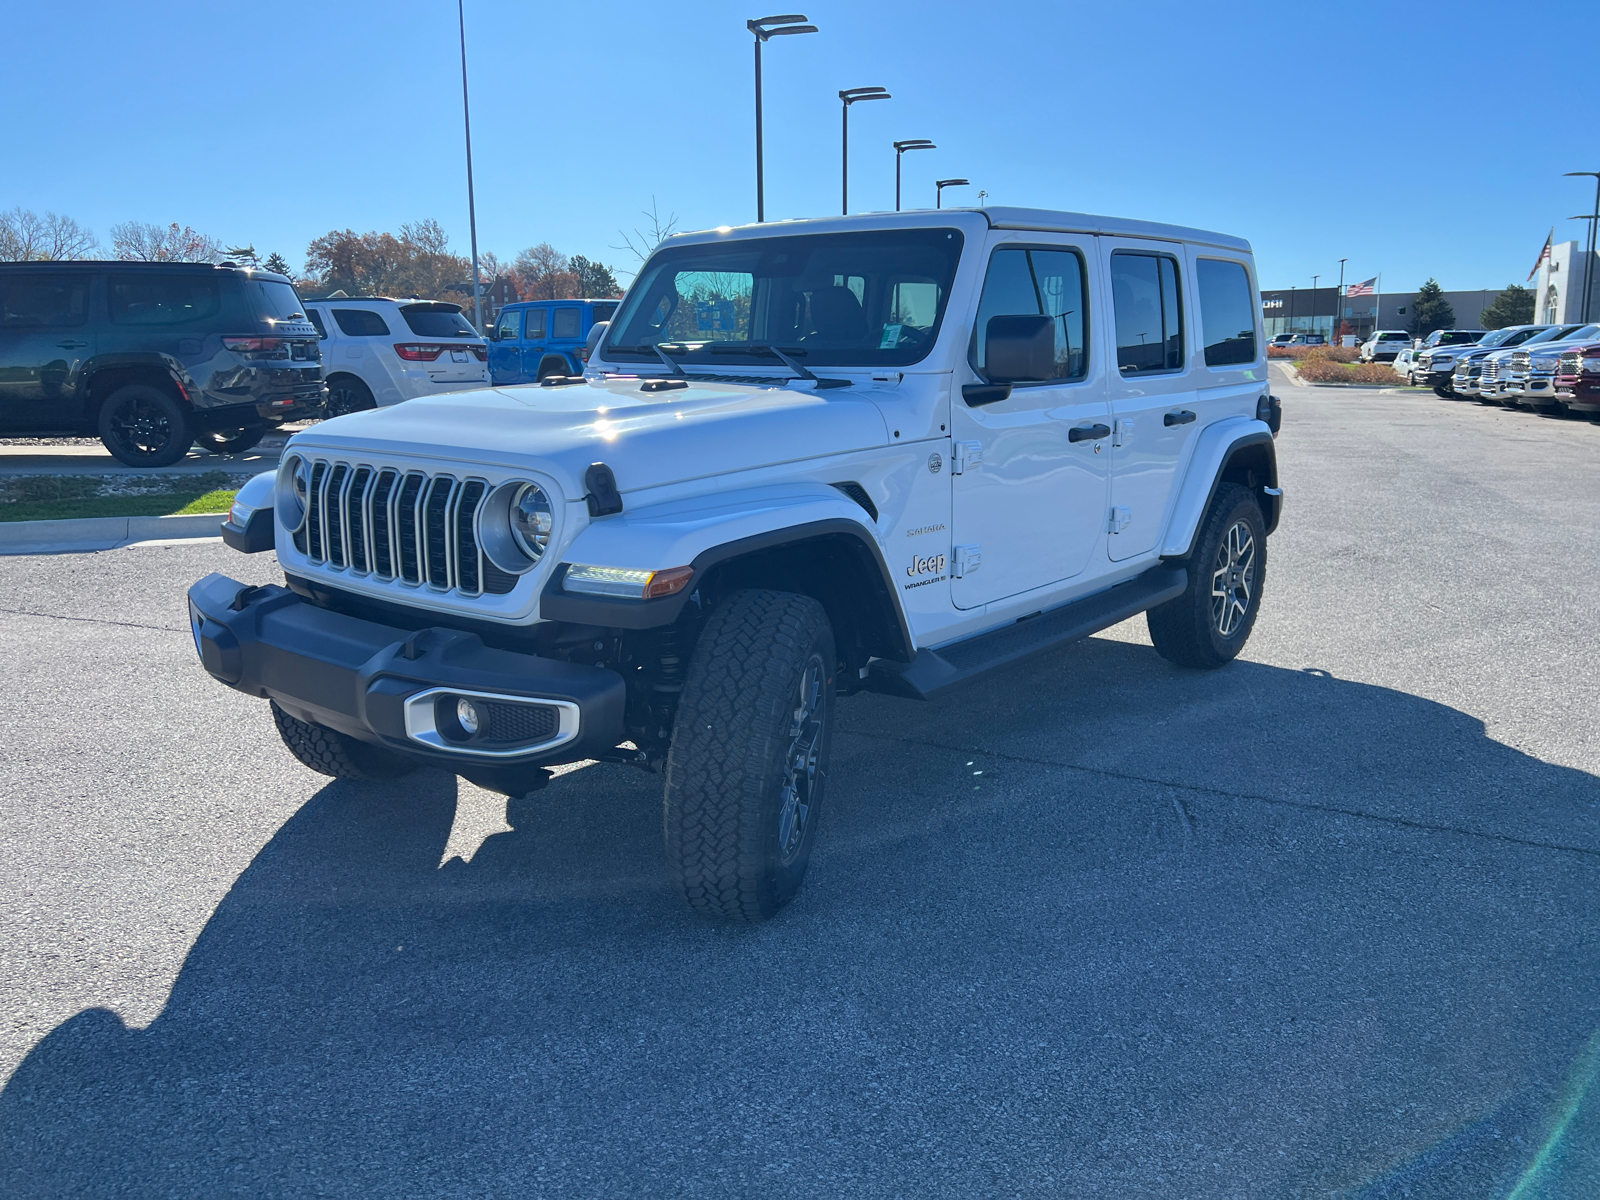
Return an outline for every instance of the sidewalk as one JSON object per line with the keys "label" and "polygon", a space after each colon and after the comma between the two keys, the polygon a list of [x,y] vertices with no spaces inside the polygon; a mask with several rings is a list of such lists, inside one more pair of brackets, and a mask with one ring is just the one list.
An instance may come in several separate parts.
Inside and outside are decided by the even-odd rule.
{"label": "sidewalk", "polygon": [[247,475],[275,469],[287,436],[273,433],[248,452],[234,455],[217,455],[193,450],[178,463],[163,468],[131,467],[118,462],[101,444],[67,445],[23,444],[0,445],[0,477],[33,475],[48,476],[70,475],[105,476],[197,475],[220,470],[232,475]]}

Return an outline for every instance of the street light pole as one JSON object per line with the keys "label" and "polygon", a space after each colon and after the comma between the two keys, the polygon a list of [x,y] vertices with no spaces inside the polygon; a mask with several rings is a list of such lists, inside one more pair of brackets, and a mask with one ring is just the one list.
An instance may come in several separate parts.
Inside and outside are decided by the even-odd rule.
{"label": "street light pole", "polygon": [[890,99],[890,93],[884,87],[864,87],[838,91],[842,104],[843,120],[842,141],[842,214],[848,216],[848,119],[850,107],[853,103],[860,101]]}
{"label": "street light pole", "polygon": [[461,53],[467,177],[469,205],[469,222],[473,275],[474,320],[479,333],[483,333],[481,293],[478,251],[476,238],[475,207],[470,131],[470,113],[468,101],[467,72],[464,27],[464,0],[458,0],[458,19]]}
{"label": "street light pole", "polygon": [[762,45],[772,36],[812,33],[819,31],[815,25],[805,24],[807,18],[800,14],[787,14],[747,20],[747,27],[755,37],[755,138],[757,222],[764,222],[764,175],[762,89]]}
{"label": "street light pole", "polygon": [[1312,297],[1311,332],[1314,332],[1315,322],[1315,310],[1317,302],[1316,291],[1320,275],[1313,274],[1313,281]]}
{"label": "street light pole", "polygon": [[1596,177],[1596,196],[1594,212],[1580,217],[1571,218],[1586,220],[1589,226],[1589,231],[1584,278],[1584,291],[1581,308],[1581,320],[1587,324],[1589,320],[1591,283],[1595,253],[1597,224],[1600,224],[1600,172],[1568,172],[1567,176]]}
{"label": "street light pole", "polygon": [[961,186],[968,185],[970,181],[964,178],[956,178],[936,181],[936,208],[942,209],[942,192],[946,186]]}
{"label": "street light pole", "polygon": [[910,139],[893,142],[896,153],[896,201],[895,208],[897,212],[901,211],[901,158],[904,152],[911,150],[933,149],[937,146],[929,139]]}

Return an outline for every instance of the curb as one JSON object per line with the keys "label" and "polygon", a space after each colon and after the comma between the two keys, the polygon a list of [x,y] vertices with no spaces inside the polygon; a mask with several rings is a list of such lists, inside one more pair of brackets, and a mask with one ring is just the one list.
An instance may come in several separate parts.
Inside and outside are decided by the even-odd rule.
{"label": "curb", "polygon": [[220,526],[227,514],[213,513],[164,516],[109,517],[59,520],[0,522],[0,555],[17,555],[100,551],[146,541],[191,539],[220,536]]}

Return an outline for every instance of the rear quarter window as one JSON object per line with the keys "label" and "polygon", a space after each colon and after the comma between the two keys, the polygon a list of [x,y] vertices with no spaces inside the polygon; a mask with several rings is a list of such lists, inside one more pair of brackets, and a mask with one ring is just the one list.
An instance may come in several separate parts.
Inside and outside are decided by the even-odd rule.
{"label": "rear quarter window", "polygon": [[1202,330],[1205,342],[1205,360],[1208,367],[1253,363],[1256,356],[1255,307],[1252,299],[1248,274],[1242,263],[1202,258],[1197,263]]}
{"label": "rear quarter window", "polygon": [[355,337],[380,337],[389,336],[390,330],[381,316],[376,311],[344,308],[335,308],[331,310],[338,327],[345,335]]}
{"label": "rear quarter window", "polygon": [[215,316],[220,310],[220,290],[216,279],[199,276],[118,274],[111,277],[108,297],[110,318],[113,323],[134,326],[171,326],[184,324]]}
{"label": "rear quarter window", "polygon": [[552,326],[552,337],[559,339],[575,339],[581,336],[582,313],[580,308],[561,308],[554,311]]}
{"label": "rear quarter window", "polygon": [[597,323],[604,321],[609,322],[616,311],[617,303],[605,303],[603,304],[596,304],[592,306],[593,321]]}

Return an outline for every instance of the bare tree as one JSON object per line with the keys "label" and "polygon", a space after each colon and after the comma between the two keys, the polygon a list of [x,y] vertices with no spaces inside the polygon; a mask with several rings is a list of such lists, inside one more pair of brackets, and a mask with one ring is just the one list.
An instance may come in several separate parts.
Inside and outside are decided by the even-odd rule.
{"label": "bare tree", "polygon": [[48,212],[42,218],[33,212],[19,208],[0,214],[0,260],[15,261],[47,261],[78,260],[91,257],[97,248],[97,242],[92,232],[82,227],[72,218]]}
{"label": "bare tree", "polygon": [[223,246],[216,239],[175,222],[165,227],[153,224],[131,221],[112,226],[113,252],[122,261],[181,262],[220,262],[226,257]]}
{"label": "bare tree", "polygon": [[[609,247],[615,250],[626,250],[635,255],[641,265],[661,243],[677,231],[678,217],[674,212],[663,221],[659,213],[656,199],[652,195],[652,209],[641,213],[649,222],[648,230],[637,228],[630,235],[627,231],[618,230],[623,239],[624,245]],[[635,273],[623,271],[630,275]]]}
{"label": "bare tree", "polygon": [[549,299],[564,298],[576,295],[578,282],[572,271],[569,257],[546,242],[525,249],[518,255],[512,268],[519,281],[519,291],[528,299]]}

